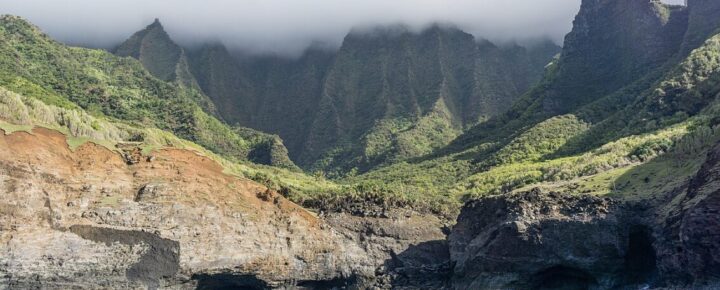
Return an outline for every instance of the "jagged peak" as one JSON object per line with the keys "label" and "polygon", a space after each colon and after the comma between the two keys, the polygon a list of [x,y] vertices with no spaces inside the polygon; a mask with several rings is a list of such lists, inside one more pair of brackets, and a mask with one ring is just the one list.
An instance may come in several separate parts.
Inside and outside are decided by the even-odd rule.
{"label": "jagged peak", "polygon": [[145,28],[148,30],[155,29],[159,29],[164,30],[164,28],[162,24],[159,19],[160,18],[155,18],[153,22]]}

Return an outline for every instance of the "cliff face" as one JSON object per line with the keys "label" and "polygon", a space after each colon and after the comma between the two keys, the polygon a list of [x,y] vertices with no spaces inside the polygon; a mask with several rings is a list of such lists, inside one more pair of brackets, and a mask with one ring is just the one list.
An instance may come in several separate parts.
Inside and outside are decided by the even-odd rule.
{"label": "cliff face", "polygon": [[[144,29],[135,33],[128,39],[113,50],[113,54],[124,57],[132,57],[139,60],[142,64],[144,68],[154,76],[162,80],[174,82],[185,88],[194,90],[201,91],[199,85],[190,71],[189,61],[184,49],[175,43],[170,37],[158,19]],[[215,113],[215,105],[205,94],[200,94],[196,101],[197,103],[210,113]]]}
{"label": "cliff face", "polygon": [[623,283],[624,258],[628,250],[623,235],[623,225],[619,220],[619,206],[611,200],[587,196],[579,197],[534,191],[517,195],[487,198],[466,204],[449,238],[451,258],[455,265],[452,284],[455,289],[611,289]]}
{"label": "cliff face", "polygon": [[691,179],[668,191],[652,192],[648,198],[631,201],[619,196],[614,199],[580,195],[576,196],[537,190],[510,195],[484,198],[466,204],[448,238],[450,258],[454,265],[451,284],[454,289],[624,289],[643,287],[650,289],[715,289],[720,286],[720,235],[720,144],[709,152],[705,162]]}
{"label": "cliff face", "polygon": [[191,68],[201,87],[213,100],[224,119],[231,123],[242,124],[266,132],[270,132],[281,135],[294,159],[300,151],[307,134],[307,130],[317,110],[322,85],[326,72],[334,57],[334,53],[321,49],[311,48],[297,59],[292,59],[273,56],[262,56],[248,57],[240,59],[231,55],[221,43],[205,46],[190,53]]}
{"label": "cliff face", "polygon": [[[400,215],[376,219],[371,225],[348,218],[329,223],[261,185],[224,174],[217,163],[192,151],[176,149],[159,149],[144,157],[129,144],[123,155],[92,143],[86,143],[73,151],[69,149],[64,134],[36,127],[31,133],[19,132],[0,136],[0,231],[0,287],[59,289],[135,289],[139,288],[206,289],[233,287],[256,289],[297,286],[311,289],[360,283],[374,283],[372,279],[394,252],[402,252],[412,245],[442,238],[439,220],[429,217]],[[373,232],[379,236],[388,235],[391,242],[366,248],[361,242],[373,238]]]}
{"label": "cliff face", "polygon": [[564,47],[558,65],[557,78],[543,104],[544,111],[555,113],[563,113],[615,91],[650,72],[656,69],[670,59],[680,48],[687,26],[688,12],[684,7],[667,6],[653,0],[633,0],[625,1],[603,0],[583,0],[579,13],[574,20],[572,31],[566,36]]}
{"label": "cliff face", "polygon": [[[514,100],[539,79],[544,67],[557,51],[557,46],[545,44],[529,49],[518,47],[500,48],[483,39],[477,43],[474,37],[457,29],[435,26],[417,34],[400,27],[387,27],[368,32],[354,32],[347,36],[326,78],[317,112],[299,160],[305,165],[322,160],[332,163],[349,163],[350,168],[357,165],[362,172],[374,164],[390,160],[420,156],[445,145],[464,128],[506,111]],[[413,131],[407,136],[401,136],[400,131]],[[413,142],[402,143],[403,138],[413,138]],[[335,151],[336,156],[327,156],[329,151]],[[402,140],[393,145],[392,140]],[[361,146],[354,146],[361,139]]]}
{"label": "cliff face", "polygon": [[128,165],[121,155],[90,143],[81,146],[74,152],[68,149],[64,135],[44,129],[35,129],[32,134],[21,132],[0,136],[1,173],[3,177],[1,223],[3,227],[1,252],[3,284],[13,287],[34,287],[41,284],[55,289],[71,285],[89,288],[102,287],[135,287],[141,285],[152,288],[196,281],[202,283],[203,275],[253,275],[252,283],[281,283],[285,280],[331,280],[352,272],[346,255],[359,249],[348,249],[313,215],[260,185],[225,175],[218,164],[193,152],[173,149],[161,150],[133,165]]}
{"label": "cliff face", "polygon": [[175,80],[177,76],[176,70],[184,55],[183,49],[172,41],[157,18],[155,21],[144,29],[136,33],[114,50],[115,54],[121,56],[129,56],[138,59],[149,72],[160,79],[168,81]]}
{"label": "cliff face", "polygon": [[656,211],[655,219],[661,223],[656,246],[659,257],[659,269],[666,276],[679,283],[702,285],[717,285],[720,281],[720,274],[717,270],[720,265],[720,236],[717,231],[720,227],[720,146],[716,146],[708,155],[706,161],[694,177],[690,180],[686,189],[682,191],[670,202]]}
{"label": "cliff face", "polygon": [[[478,44],[472,36],[457,29],[435,26],[420,33],[413,33],[402,27],[386,27],[367,32],[353,32],[348,35],[339,51],[333,52],[318,48],[310,48],[297,59],[270,56],[234,57],[221,45],[209,45],[190,53],[191,69],[201,87],[214,101],[224,119],[234,123],[280,135],[288,146],[292,158],[304,167],[346,172],[353,168],[363,171],[384,162],[418,156],[445,145],[464,128],[507,110],[512,102],[540,78],[545,66],[560,49],[548,42],[525,48],[517,46],[498,47],[484,40]],[[407,140],[409,135],[416,139],[394,144],[391,139]],[[399,136],[401,131],[408,131],[407,136]]]}

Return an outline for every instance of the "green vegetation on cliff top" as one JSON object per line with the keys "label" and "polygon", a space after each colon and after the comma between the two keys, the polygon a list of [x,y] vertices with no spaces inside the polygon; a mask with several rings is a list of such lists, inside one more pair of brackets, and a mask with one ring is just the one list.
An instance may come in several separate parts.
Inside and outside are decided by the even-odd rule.
{"label": "green vegetation on cliff top", "polygon": [[[702,161],[704,152],[720,138],[720,35],[710,37],[698,47],[685,51],[686,43],[676,43],[675,28],[665,27],[669,32],[650,31],[662,35],[670,32],[669,45],[677,52],[669,54],[663,49],[657,52],[661,56],[647,56],[654,65],[648,72],[612,80],[613,88],[597,88],[595,97],[580,99],[558,112],[557,102],[578,93],[575,89],[562,91],[557,86],[566,82],[574,67],[568,61],[582,61],[582,56],[564,54],[547,68],[544,79],[515,103],[507,113],[484,122],[468,130],[454,127],[444,115],[449,107],[436,104],[434,113],[419,119],[393,119],[373,122],[371,132],[362,137],[364,159],[382,158],[392,150],[408,151],[410,158],[393,159],[364,173],[351,172],[344,178],[328,181],[320,171],[310,175],[295,171],[243,162],[258,143],[207,114],[187,94],[200,93],[181,89],[150,76],[137,61],[112,56],[104,52],[62,46],[40,35],[34,28],[13,17],[4,17],[0,26],[1,78],[4,129],[27,130],[26,125],[61,127],[70,135],[95,140],[129,140],[141,135],[149,146],[189,146],[214,157],[233,172],[271,186],[295,201],[312,207],[327,208],[350,202],[371,202],[392,206],[409,206],[451,216],[463,200],[489,194],[504,193],[536,186],[577,193],[582,192],[630,198],[639,198],[684,182]],[[661,17],[666,25],[687,12],[677,7],[667,10],[653,6],[645,17]],[[447,128],[452,128],[451,135],[462,134],[445,148],[423,130],[431,130],[442,136]],[[237,148],[227,144],[226,133],[239,137]],[[598,39],[575,39],[570,42],[592,42]],[[227,152],[244,152],[240,158]],[[571,49],[591,49],[585,44]],[[633,33],[649,28],[640,25]]]}

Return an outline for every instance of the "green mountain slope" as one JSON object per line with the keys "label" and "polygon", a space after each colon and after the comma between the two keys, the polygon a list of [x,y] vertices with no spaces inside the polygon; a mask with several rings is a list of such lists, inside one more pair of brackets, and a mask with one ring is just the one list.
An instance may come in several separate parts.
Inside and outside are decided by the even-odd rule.
{"label": "green mountain slope", "polygon": [[[198,105],[198,101],[206,97],[198,90],[158,79],[149,74],[138,61],[130,58],[122,58],[103,51],[68,47],[52,40],[35,27],[20,18],[12,16],[1,16],[0,21],[0,85],[27,96],[38,98],[50,104],[68,108],[81,108],[97,116],[104,116],[144,126],[168,130],[185,139],[193,141],[232,160],[251,160],[280,166],[293,167],[279,138],[247,129],[230,127],[207,113]],[[141,140],[144,136],[132,136],[133,141]]]}
{"label": "green mountain slope", "polygon": [[[175,43],[170,37],[158,19],[144,29],[136,33],[113,50],[114,54],[124,57],[132,57],[139,60],[146,69],[154,76],[162,80],[169,81],[173,81],[186,88],[201,91],[195,78],[191,73],[185,50]],[[198,94],[196,102],[208,112],[215,113],[215,105],[205,94]]]}
{"label": "green mountain slope", "polygon": [[534,59],[536,55],[521,47],[500,48],[486,41],[477,42],[474,37],[457,29],[435,26],[416,34],[402,27],[380,28],[370,32],[354,32],[347,36],[326,78],[319,107],[299,161],[314,168],[343,172],[355,169],[363,172],[382,164],[387,164],[422,156],[446,145],[466,128],[505,111],[513,101],[535,82],[555,52],[552,45],[538,46],[545,53]]}
{"label": "green mountain slope", "polygon": [[[652,189],[629,179],[626,174],[631,171],[650,176],[649,183],[662,174],[669,183],[681,181],[702,158],[698,158],[718,137],[718,96],[720,92],[719,35],[707,37],[697,46],[691,46],[690,37],[710,30],[707,25],[717,25],[714,19],[708,20],[706,13],[717,4],[700,1],[690,2],[688,7],[670,6],[647,0],[619,1],[585,0],[560,58],[551,65],[543,81],[515,103],[509,112],[476,126],[456,139],[451,145],[423,158],[388,166],[351,179],[351,182],[373,184],[410,195],[443,196],[466,198],[492,193],[503,193],[540,184],[550,188],[622,195],[626,190],[616,183],[620,180],[645,194]],[[624,48],[602,51],[608,55],[598,56],[598,48]],[[667,174],[667,168],[675,168],[678,174],[674,177]],[[616,29],[627,23],[627,29]],[[621,64],[608,56],[622,60]]]}
{"label": "green mountain slope", "polygon": [[466,128],[507,110],[512,102],[540,78],[546,65],[560,49],[549,41],[529,48],[516,46],[498,47],[487,41],[476,42],[473,36],[454,28],[434,26],[420,33],[415,33],[399,26],[381,28],[368,32],[357,31],[349,33],[338,53],[312,47],[297,59],[269,56],[239,58],[232,55],[220,44],[207,45],[189,53],[191,70],[204,92],[212,98],[224,119],[231,122],[280,135],[287,143],[292,158],[308,170],[322,170],[334,177],[351,172],[365,172],[378,166],[421,156],[446,145]]}
{"label": "green mountain slope", "polygon": [[[270,56],[239,59],[220,45],[210,45],[187,54],[193,78],[215,103],[224,119],[255,126],[292,137],[293,154],[307,168],[324,170],[342,176],[329,183],[319,171],[314,177],[273,167],[243,167],[247,176],[270,185],[301,204],[326,210],[358,202],[370,202],[385,206],[412,206],[451,216],[462,200],[489,194],[506,193],[538,186],[560,191],[607,194],[629,199],[647,197],[686,182],[702,161],[704,152],[720,138],[720,12],[718,2],[695,0],[686,7],[665,5],[656,0],[585,0],[560,56],[545,67],[543,60],[555,52],[550,44],[531,48],[499,47],[451,28],[434,27],[417,34],[400,28],[351,33],[337,54],[313,48],[296,60]],[[157,141],[143,127],[165,129],[225,156],[275,163],[286,158],[281,143],[267,143],[267,135],[257,133],[255,140],[245,130],[231,128],[204,112],[197,103],[199,91],[152,77],[136,59],[119,58],[100,51],[64,47],[48,39],[31,26],[15,18],[5,17],[0,28],[1,87],[56,108],[81,112],[90,117],[121,124],[101,135],[90,120],[82,122],[81,131],[108,139],[134,140],[136,135]],[[38,119],[35,108],[23,99],[29,119]],[[53,114],[56,126],[69,113]],[[97,128],[112,128],[100,121]]]}

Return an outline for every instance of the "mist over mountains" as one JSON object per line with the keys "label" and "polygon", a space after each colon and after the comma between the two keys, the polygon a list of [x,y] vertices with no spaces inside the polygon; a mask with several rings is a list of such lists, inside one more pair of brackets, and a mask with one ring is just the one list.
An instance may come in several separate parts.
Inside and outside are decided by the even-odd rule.
{"label": "mist over mountains", "polygon": [[6,1],[2,4],[4,13],[21,15],[45,29],[50,36],[63,42],[87,47],[112,48],[121,42],[130,34],[156,18],[160,19],[173,39],[184,46],[216,40],[220,40],[232,50],[242,50],[257,53],[274,53],[297,56],[312,43],[322,43],[332,48],[339,48],[345,35],[353,28],[403,24],[418,32],[435,23],[451,23],[479,38],[485,38],[497,43],[549,38],[561,45],[564,34],[570,31],[572,19],[579,9],[580,0],[512,0],[508,1],[486,0],[456,0],[342,1],[322,0],[300,1],[275,0],[265,1],[246,0],[242,1],[217,0],[203,1],[178,1],[164,0],[146,1],[132,0],[119,2],[78,0],[60,1],[41,0],[23,1]]}
{"label": "mist over mountains", "polygon": [[[352,289],[511,290],[720,289],[720,0],[687,0],[685,5],[672,5],[660,0],[583,0],[562,45],[548,39],[522,45],[478,35],[456,19],[427,26],[397,17],[391,23],[353,24],[335,51],[316,44],[290,58],[292,47],[312,38],[312,23],[338,24],[324,14],[304,13],[309,26],[295,23],[296,38],[285,38],[257,22],[242,23],[288,45],[254,50],[264,55],[236,55],[253,50],[202,34],[184,42],[174,41],[197,30],[182,33],[153,8],[158,5],[187,17],[175,23],[202,28],[206,19],[268,18],[266,23],[286,23],[256,10],[236,14],[230,2],[206,1],[229,12],[208,16],[188,0],[119,7],[73,1],[36,8],[29,16],[50,12],[71,17],[86,13],[129,16],[128,7],[146,10],[151,17],[106,50],[67,45],[21,15],[0,14],[0,289]],[[86,31],[115,23],[110,16],[95,23],[80,19],[64,19],[79,28],[70,34],[92,38]],[[359,7],[325,4],[307,10],[336,9],[335,17]],[[248,9],[272,2],[278,9],[295,8],[274,0],[244,1]],[[532,16],[549,13],[542,5],[523,6],[517,1],[514,12],[533,8]],[[239,24],[233,20],[213,32],[227,32]],[[381,15],[397,12],[383,5]],[[272,45],[257,38],[252,45]],[[434,19],[445,11],[435,6]],[[67,6],[80,12],[63,14]],[[539,23],[525,31],[541,31]]]}

